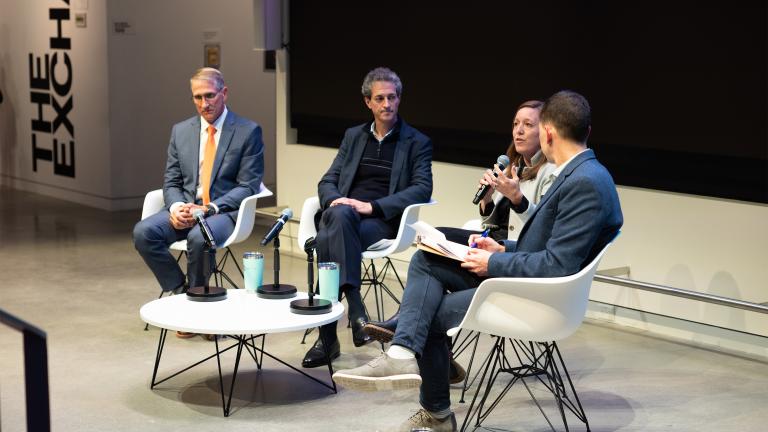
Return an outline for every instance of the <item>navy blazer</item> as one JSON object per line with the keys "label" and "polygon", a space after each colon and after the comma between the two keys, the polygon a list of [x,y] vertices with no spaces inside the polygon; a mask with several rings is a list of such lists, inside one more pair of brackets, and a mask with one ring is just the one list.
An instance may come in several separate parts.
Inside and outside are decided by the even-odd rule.
{"label": "navy blazer", "polygon": [[[392,169],[389,187],[389,195],[376,201],[383,212],[383,220],[391,220],[399,217],[407,206],[418,203],[424,203],[430,200],[433,186],[431,166],[432,158],[432,144],[430,139],[401,120],[400,130],[392,165]],[[347,196],[362,158],[370,132],[369,123],[347,129],[337,154],[329,169],[323,176],[318,184],[318,194],[322,208],[326,210],[335,199]]]}
{"label": "navy blazer", "polygon": [[[221,131],[214,161],[210,194],[212,202],[219,207],[220,213],[237,212],[243,199],[258,193],[263,177],[264,170],[262,132],[260,126],[254,122],[236,115],[229,110]],[[163,189],[166,208],[176,202],[199,202],[196,198],[196,191],[198,183],[201,122],[200,116],[195,116],[173,126],[168,151],[168,156]]]}
{"label": "navy blazer", "polygon": [[489,259],[488,270],[490,277],[557,277],[575,274],[589,263],[617,234],[623,223],[623,218],[618,197],[613,179],[603,165],[598,162],[592,150],[588,149],[577,156],[566,166],[546,193],[524,226],[517,241],[504,241],[507,253],[493,253]]}

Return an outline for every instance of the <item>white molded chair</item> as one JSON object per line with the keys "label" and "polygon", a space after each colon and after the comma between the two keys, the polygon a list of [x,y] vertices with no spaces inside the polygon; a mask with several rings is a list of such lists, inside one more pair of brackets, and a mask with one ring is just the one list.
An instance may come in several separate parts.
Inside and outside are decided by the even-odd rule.
{"label": "white molded chair", "polygon": [[[477,289],[461,325],[446,332],[450,336],[454,336],[462,329],[491,335],[495,340],[491,351],[481,366],[482,376],[461,429],[465,431],[472,416],[476,417],[474,429],[480,425],[514,384],[518,382],[522,383],[546,419],[551,429],[556,430],[526,382],[525,378],[535,378],[553,394],[565,431],[569,430],[566,415],[568,410],[589,429],[588,421],[556,342],[569,336],[577,330],[585,316],[591,284],[598,265],[608,247],[608,245],[584,268],[574,275],[552,278],[493,278],[485,280]],[[496,380],[501,373],[511,373],[510,381],[492,402],[487,401]],[[519,361],[521,366],[511,366],[506,354],[513,353]],[[478,395],[484,386],[484,392],[477,407]]]}
{"label": "white molded chair", "polygon": [[[248,197],[243,200],[238,211],[238,215],[233,233],[217,248],[221,249],[226,248],[224,256],[218,261],[214,273],[214,279],[217,285],[223,282],[219,277],[227,280],[233,287],[239,288],[224,271],[224,266],[230,257],[234,263],[242,277],[243,272],[229,246],[246,240],[250,235],[253,229],[255,221],[255,212],[258,198],[270,197],[274,194],[261,182],[258,193]],[[145,219],[161,210],[165,207],[162,188],[147,193],[144,200],[141,220]],[[178,261],[186,252],[187,247],[186,240],[180,240],[172,244],[169,248],[179,252]]]}
{"label": "white molded chair", "polygon": [[[141,221],[153,215],[161,210],[165,207],[163,193],[163,189],[158,189],[150,191],[146,195],[143,204],[141,219]],[[177,259],[178,262],[186,252],[186,240],[181,240],[174,243],[168,248],[179,252]]]}
{"label": "white molded chair", "polygon": [[306,199],[303,204],[300,218],[297,238],[298,242],[299,250],[304,250],[304,243],[310,238],[316,237],[317,231],[315,227],[314,216],[319,212],[321,208],[318,196],[314,196]]}
{"label": "white molded chair", "polygon": [[234,262],[239,273],[243,278],[243,272],[238,263],[238,260],[231,250],[230,245],[236,244],[244,241],[251,235],[255,221],[255,214],[258,198],[264,198],[274,195],[262,182],[257,193],[246,198],[241,202],[235,227],[232,233],[218,248],[227,248],[224,256],[219,260],[216,270],[222,277],[227,279],[230,284],[236,288],[239,288],[224,271],[224,269],[228,256]]}
{"label": "white molded chair", "polygon": [[[365,268],[361,281],[361,285],[367,285],[368,289],[362,298],[366,297],[368,292],[372,287],[375,298],[377,319],[381,321],[387,318],[384,309],[384,292],[396,303],[400,305],[400,300],[387,286],[384,281],[389,270],[393,272],[402,289],[404,289],[404,285],[389,257],[392,254],[404,251],[411,247],[416,237],[416,231],[408,225],[419,221],[419,213],[421,208],[428,205],[434,205],[438,202],[431,198],[428,203],[419,203],[408,206],[404,209],[396,237],[388,246],[373,250],[369,249],[362,253],[362,260],[369,260],[369,264]],[[385,264],[378,273],[374,259],[385,259]]]}
{"label": "white molded chair", "polygon": [[[395,274],[402,287],[402,282],[390,260],[389,255],[406,250],[411,246],[415,238],[416,233],[409,225],[418,221],[420,207],[436,204],[436,200],[429,200],[431,202],[414,204],[405,208],[402,215],[396,238],[385,242],[378,242],[376,250],[367,250],[362,253],[362,260],[370,260],[370,264],[365,266],[361,282],[373,289],[376,301],[378,321],[384,319],[383,295],[385,291],[399,305],[399,300],[383,282],[390,268]],[[314,216],[321,208],[318,196],[314,196],[306,199],[302,207],[301,217],[299,226],[298,239],[299,248],[303,250],[306,240],[317,235],[317,231],[314,222]],[[383,258],[386,262],[383,268],[378,273],[373,260]]]}

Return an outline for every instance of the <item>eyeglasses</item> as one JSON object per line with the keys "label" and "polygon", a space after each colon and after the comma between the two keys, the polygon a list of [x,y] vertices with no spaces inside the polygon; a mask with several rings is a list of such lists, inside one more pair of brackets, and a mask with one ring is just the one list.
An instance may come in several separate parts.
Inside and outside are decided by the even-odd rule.
{"label": "eyeglasses", "polygon": [[195,103],[202,103],[203,99],[205,99],[205,101],[209,103],[213,101],[218,95],[221,91],[217,92],[213,92],[207,93],[200,95],[193,95],[192,98]]}

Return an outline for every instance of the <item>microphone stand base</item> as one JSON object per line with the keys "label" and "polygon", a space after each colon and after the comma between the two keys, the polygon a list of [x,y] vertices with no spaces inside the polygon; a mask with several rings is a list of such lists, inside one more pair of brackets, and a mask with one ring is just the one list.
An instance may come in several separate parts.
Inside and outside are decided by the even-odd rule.
{"label": "microphone stand base", "polygon": [[318,298],[314,298],[311,305],[309,299],[301,299],[295,300],[290,303],[290,308],[292,313],[304,315],[313,315],[331,312],[332,308],[332,304],[329,300]]}
{"label": "microphone stand base", "polygon": [[227,297],[227,290],[221,287],[213,286],[206,288],[202,286],[189,288],[186,293],[188,300],[202,302],[212,302],[225,300]]}
{"label": "microphone stand base", "polygon": [[274,285],[276,284],[266,284],[261,286],[256,290],[258,297],[268,299],[283,299],[295,297],[297,293],[296,287],[292,285],[282,284]]}

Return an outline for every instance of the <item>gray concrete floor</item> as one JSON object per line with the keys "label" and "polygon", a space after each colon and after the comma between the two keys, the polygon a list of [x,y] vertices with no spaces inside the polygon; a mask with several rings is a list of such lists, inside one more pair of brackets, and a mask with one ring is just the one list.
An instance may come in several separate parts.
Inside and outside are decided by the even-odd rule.
{"label": "gray concrete floor", "polygon": [[[48,333],[50,397],[53,431],[205,431],[209,430],[252,431],[316,430],[361,431],[387,430],[399,424],[418,408],[416,392],[358,393],[341,388],[337,395],[269,359],[258,373],[252,361],[245,361],[238,376],[231,417],[223,418],[215,362],[207,362],[150,390],[149,386],[159,331],[153,328],[144,332],[138,313],[140,306],[158,296],[157,284],[132,247],[130,232],[139,212],[105,212],[33,194],[2,188],[0,203],[0,239],[1,308],[44,329]],[[594,431],[764,431],[768,422],[768,368],[766,362],[696,347],[609,325],[588,322],[560,345]],[[0,325],[0,430],[25,430],[22,339],[16,331]],[[541,431],[549,429],[522,387],[515,387],[485,424],[497,430]],[[166,374],[212,353],[214,345],[201,338],[182,340],[169,336],[159,373]],[[308,345],[300,345],[301,332],[266,337],[269,351],[298,366]],[[333,364],[337,368],[355,367],[379,353],[375,345],[354,349],[345,321],[339,325],[343,355]],[[300,260],[284,256],[282,280],[305,288],[306,265]],[[463,420],[468,404],[458,403],[459,389],[451,394],[458,420]],[[236,254],[259,248],[255,237],[233,248]],[[235,355],[231,351],[224,356],[225,380],[230,378]],[[311,370],[314,377],[327,378],[322,370]],[[488,338],[483,338],[479,349],[487,350]]]}

